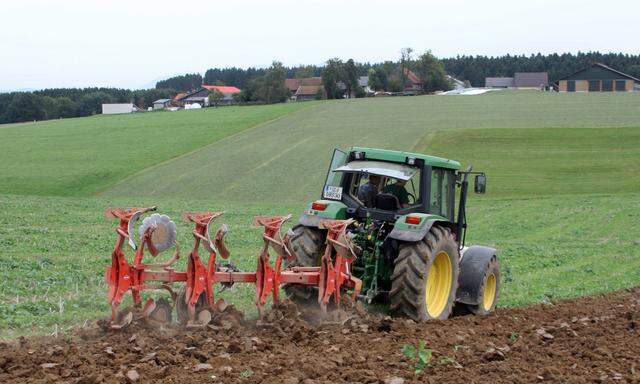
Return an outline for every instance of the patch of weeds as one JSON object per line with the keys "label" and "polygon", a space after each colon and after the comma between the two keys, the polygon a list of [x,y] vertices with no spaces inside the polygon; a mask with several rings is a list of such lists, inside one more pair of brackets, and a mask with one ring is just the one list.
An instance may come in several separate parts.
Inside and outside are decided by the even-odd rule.
{"label": "patch of weeds", "polygon": [[412,344],[404,344],[401,350],[404,355],[405,356],[413,361],[414,365],[413,369],[416,375],[420,375],[423,371],[425,366],[429,365],[432,358],[433,352],[432,350],[426,348],[426,342],[421,340],[417,346]]}
{"label": "patch of weeds", "polygon": [[546,292],[545,294],[544,292],[542,299],[541,298],[541,303],[547,305],[553,305],[552,299],[553,300],[555,295],[554,294],[553,292]]}
{"label": "patch of weeds", "polygon": [[453,358],[448,356],[444,356],[439,360],[439,364],[442,365],[448,365],[457,366],[459,365],[457,361]]}
{"label": "patch of weeds", "polygon": [[513,344],[514,343],[519,339],[520,335],[518,332],[512,332],[509,337],[508,339],[509,343]]}
{"label": "patch of weeds", "polygon": [[502,281],[506,283],[507,282],[511,282],[515,279],[513,279],[511,267],[508,265],[507,265],[503,267],[502,274]]}

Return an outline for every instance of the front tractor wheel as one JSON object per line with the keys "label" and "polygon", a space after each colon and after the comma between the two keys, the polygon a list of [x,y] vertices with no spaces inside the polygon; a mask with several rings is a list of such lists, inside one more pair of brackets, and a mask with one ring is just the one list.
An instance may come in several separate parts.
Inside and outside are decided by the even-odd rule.
{"label": "front tractor wheel", "polygon": [[390,293],[390,311],[395,314],[408,317],[416,321],[437,320],[442,320],[447,318],[451,315],[457,291],[459,271],[459,256],[458,247],[451,230],[445,227],[433,226],[424,239],[418,242],[403,244],[394,263],[394,272],[392,278],[392,287]]}

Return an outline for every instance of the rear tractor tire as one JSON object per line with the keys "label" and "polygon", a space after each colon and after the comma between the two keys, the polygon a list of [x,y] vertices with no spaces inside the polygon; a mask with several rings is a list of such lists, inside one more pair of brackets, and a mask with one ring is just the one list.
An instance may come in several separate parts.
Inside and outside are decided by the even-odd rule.
{"label": "rear tractor tire", "polygon": [[399,252],[394,264],[394,271],[392,277],[392,287],[390,293],[390,311],[395,315],[408,317],[416,321],[437,320],[445,320],[451,315],[456,297],[459,272],[459,256],[458,245],[453,234],[449,228],[433,225],[423,240],[413,243],[406,243],[400,246]]}
{"label": "rear tractor tire", "polygon": [[[305,267],[320,266],[320,259],[325,249],[326,233],[318,228],[308,227],[299,224],[292,228],[294,234],[290,239],[291,248],[296,259],[287,263],[287,267],[301,266]],[[317,299],[317,288],[286,284],[284,289],[288,298],[298,304],[310,302]]]}

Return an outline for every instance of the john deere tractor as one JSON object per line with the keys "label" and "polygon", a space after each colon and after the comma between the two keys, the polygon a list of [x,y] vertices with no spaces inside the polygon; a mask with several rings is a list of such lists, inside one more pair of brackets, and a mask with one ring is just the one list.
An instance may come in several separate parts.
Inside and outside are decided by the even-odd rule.
{"label": "john deere tractor", "polygon": [[[496,249],[482,246],[465,247],[466,220],[465,211],[469,175],[475,175],[474,188],[475,193],[485,193],[486,177],[483,172],[472,172],[471,167],[463,171],[459,162],[423,154],[359,147],[353,147],[347,152],[335,149],[320,200],[311,203],[301,216],[290,241],[295,258],[289,265],[317,266],[324,251],[326,231],[318,227],[322,219],[355,219],[348,231],[354,253],[358,256],[351,272],[363,282],[360,298],[368,303],[379,302],[387,305],[391,314],[409,317],[417,321],[448,318],[454,309],[481,315],[487,314],[495,309],[500,287],[499,264]],[[287,286],[286,290],[290,298],[298,301],[313,300],[317,295],[311,287]]]}

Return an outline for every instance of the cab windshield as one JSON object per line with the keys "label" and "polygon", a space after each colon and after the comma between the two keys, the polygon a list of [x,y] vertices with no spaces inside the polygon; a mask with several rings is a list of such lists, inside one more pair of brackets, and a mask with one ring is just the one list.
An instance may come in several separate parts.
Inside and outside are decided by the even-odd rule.
{"label": "cab windshield", "polygon": [[394,211],[416,205],[420,200],[420,168],[409,165],[376,161],[354,161],[339,168],[335,171],[348,173],[352,175],[349,185],[349,195],[366,207],[390,211]]}

